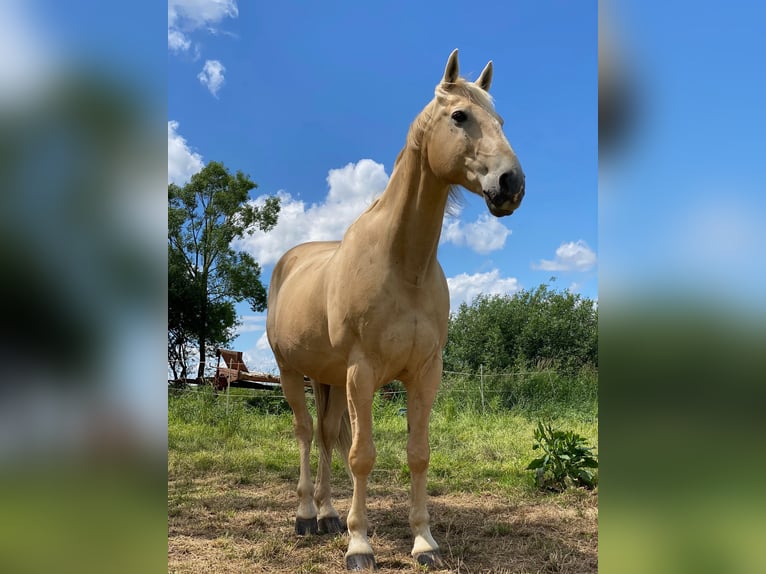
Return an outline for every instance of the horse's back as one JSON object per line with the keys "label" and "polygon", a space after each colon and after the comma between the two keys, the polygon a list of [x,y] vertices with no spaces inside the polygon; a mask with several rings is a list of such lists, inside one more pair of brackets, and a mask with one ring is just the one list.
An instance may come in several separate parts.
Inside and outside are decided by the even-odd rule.
{"label": "horse's back", "polygon": [[281,286],[294,271],[301,273],[316,273],[320,271],[325,263],[332,256],[339,246],[340,241],[323,241],[321,242],[309,242],[297,245],[286,252],[279,260],[275,266],[272,276],[269,292],[269,298],[277,295]]}

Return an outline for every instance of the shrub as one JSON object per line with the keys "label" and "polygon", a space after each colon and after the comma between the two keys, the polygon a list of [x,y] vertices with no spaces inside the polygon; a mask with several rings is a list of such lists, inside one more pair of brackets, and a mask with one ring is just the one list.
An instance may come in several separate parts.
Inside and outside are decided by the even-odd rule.
{"label": "shrub", "polygon": [[552,369],[569,377],[585,366],[598,369],[598,310],[594,301],[568,291],[558,292],[543,284],[533,290],[523,290],[512,295],[478,295],[470,305],[464,303],[451,315],[447,343],[444,352],[445,369],[449,371],[478,372],[481,364],[487,372],[500,372],[508,370]]}
{"label": "shrub", "polygon": [[571,431],[554,430],[550,424],[545,425],[540,421],[534,433],[535,441],[532,448],[537,449],[541,448],[545,454],[529,463],[526,470],[534,470],[538,488],[545,490],[561,491],[572,485],[581,486],[590,489],[595,487],[598,478],[588,469],[594,469],[598,467],[597,461],[592,453],[592,447],[587,446],[585,439],[581,436]]}

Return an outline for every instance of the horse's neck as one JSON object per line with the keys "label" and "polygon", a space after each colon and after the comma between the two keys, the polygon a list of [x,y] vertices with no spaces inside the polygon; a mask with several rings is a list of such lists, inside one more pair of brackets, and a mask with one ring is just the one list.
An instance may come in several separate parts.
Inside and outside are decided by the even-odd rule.
{"label": "horse's neck", "polygon": [[370,211],[369,230],[378,239],[381,252],[377,255],[389,258],[389,264],[398,268],[408,282],[419,285],[436,261],[436,256],[449,187],[434,176],[420,151],[405,147],[397,162],[385,191]]}

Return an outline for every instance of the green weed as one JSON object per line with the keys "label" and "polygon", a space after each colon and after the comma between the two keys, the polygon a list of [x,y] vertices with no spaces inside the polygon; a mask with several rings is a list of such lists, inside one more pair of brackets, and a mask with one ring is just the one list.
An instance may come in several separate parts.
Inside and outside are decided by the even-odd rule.
{"label": "green weed", "polygon": [[540,422],[534,432],[535,442],[532,449],[542,449],[544,454],[530,462],[526,469],[535,471],[536,483],[539,488],[558,491],[562,491],[571,485],[582,486],[591,489],[595,487],[596,477],[590,469],[598,468],[598,463],[592,452],[592,447],[587,446],[586,439],[573,431],[554,430],[551,425]]}

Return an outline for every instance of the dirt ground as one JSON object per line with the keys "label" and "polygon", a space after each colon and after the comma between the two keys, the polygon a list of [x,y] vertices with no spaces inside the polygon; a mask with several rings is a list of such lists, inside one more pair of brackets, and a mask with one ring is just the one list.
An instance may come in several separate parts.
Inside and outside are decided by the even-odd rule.
{"label": "dirt ground", "polygon": [[[273,481],[267,484],[241,484],[227,477],[169,480],[168,573],[345,573],[344,559],[347,537],[340,535],[298,537],[294,534],[293,525],[296,503],[293,484],[288,481]],[[441,549],[447,568],[438,571],[464,574],[495,573],[597,573],[597,494],[580,490],[556,496],[544,496],[522,503],[514,503],[506,496],[495,494],[443,494],[430,496],[431,530]],[[408,522],[408,491],[402,488],[371,487],[368,498],[368,510],[371,528],[370,536],[380,574],[423,571],[410,556],[411,538]],[[335,505],[344,519],[350,503],[350,488],[336,493]]]}

